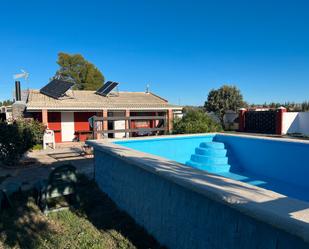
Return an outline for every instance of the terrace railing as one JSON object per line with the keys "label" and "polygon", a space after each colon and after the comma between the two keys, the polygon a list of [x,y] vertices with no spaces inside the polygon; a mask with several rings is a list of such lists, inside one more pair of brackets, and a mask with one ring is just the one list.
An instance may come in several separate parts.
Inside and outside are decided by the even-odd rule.
{"label": "terrace railing", "polygon": [[[92,119],[93,134],[93,138],[96,138],[101,135],[101,136],[106,137],[107,134],[121,133],[125,133],[127,138],[130,134],[135,133],[148,133],[163,132],[164,134],[168,132],[167,120],[167,116],[131,116],[127,117],[123,116],[119,117],[100,117],[94,116]],[[153,128],[147,128],[141,127],[139,128],[135,127],[131,127],[132,121],[154,121],[157,120],[161,121],[157,127]],[[125,121],[125,129],[108,129],[108,121]]]}

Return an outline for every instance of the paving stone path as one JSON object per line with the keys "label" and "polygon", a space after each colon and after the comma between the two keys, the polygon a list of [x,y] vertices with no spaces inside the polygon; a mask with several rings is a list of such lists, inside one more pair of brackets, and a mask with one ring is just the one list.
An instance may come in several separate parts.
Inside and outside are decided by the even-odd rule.
{"label": "paving stone path", "polygon": [[23,159],[21,164],[17,167],[12,168],[4,167],[0,167],[0,178],[4,179],[0,183],[0,188],[6,187],[11,184],[21,184],[22,190],[26,190],[31,189],[36,182],[42,179],[47,179],[50,172],[56,167],[64,163],[69,162],[76,167],[78,172],[86,175],[90,178],[93,178],[93,158],[87,158],[83,153],[82,149],[77,147],[70,147],[68,148],[61,148],[53,150],[46,150],[30,152],[25,155]]}

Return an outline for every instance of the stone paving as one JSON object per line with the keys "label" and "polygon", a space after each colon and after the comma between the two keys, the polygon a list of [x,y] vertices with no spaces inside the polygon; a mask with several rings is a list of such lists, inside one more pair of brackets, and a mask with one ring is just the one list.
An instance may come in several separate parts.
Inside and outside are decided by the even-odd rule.
{"label": "stone paving", "polygon": [[1,182],[0,180],[0,188],[5,188],[10,185],[15,184],[20,184],[22,190],[26,190],[31,189],[36,182],[42,179],[47,179],[50,172],[56,167],[64,163],[69,162],[76,167],[78,172],[85,174],[88,178],[93,178],[93,160],[92,156],[85,156],[81,147],[76,147],[72,146],[70,147],[59,148],[54,150],[45,150],[30,152],[26,154],[22,160],[21,164],[17,167],[12,168],[6,167],[0,167],[0,178],[7,177]]}

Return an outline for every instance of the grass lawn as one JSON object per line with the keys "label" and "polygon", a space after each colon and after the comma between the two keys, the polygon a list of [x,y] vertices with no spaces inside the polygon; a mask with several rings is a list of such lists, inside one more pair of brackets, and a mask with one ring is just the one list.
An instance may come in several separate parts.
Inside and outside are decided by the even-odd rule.
{"label": "grass lawn", "polygon": [[79,209],[70,209],[51,213],[47,216],[43,215],[36,205],[31,193],[19,194],[13,198],[14,209],[6,210],[0,213],[0,248],[105,248],[109,249],[120,248],[161,248],[156,241],[139,226],[125,213],[119,210],[111,200],[103,193],[98,188],[94,182],[82,178],[79,184],[79,190],[81,201],[81,205]]}

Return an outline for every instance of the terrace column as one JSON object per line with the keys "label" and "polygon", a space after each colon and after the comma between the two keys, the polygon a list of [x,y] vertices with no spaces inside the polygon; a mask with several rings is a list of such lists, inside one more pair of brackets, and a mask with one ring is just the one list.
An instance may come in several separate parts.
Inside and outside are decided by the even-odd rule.
{"label": "terrace column", "polygon": [[[105,108],[105,110],[103,110],[103,118],[107,118],[104,120],[103,121],[103,132],[108,130],[108,122],[107,120],[108,116],[108,112]],[[108,137],[108,133],[103,133],[104,135],[104,137]]]}
{"label": "terrace column", "polygon": [[[130,129],[130,120],[126,119],[125,122],[125,129]],[[125,117],[128,118],[130,117],[130,110],[126,109],[125,112]],[[126,138],[130,137],[130,132],[126,132],[125,135]]]}
{"label": "terrace column", "polygon": [[[94,139],[100,139],[102,138],[102,134],[98,132],[101,132],[102,130],[102,122],[98,121],[94,123],[94,128],[93,126],[94,132]],[[98,117],[103,117],[103,112],[97,112],[96,115]]]}
{"label": "terrace column", "polygon": [[277,109],[276,127],[276,134],[279,135],[283,135],[283,127],[284,117],[283,119],[284,113],[288,110],[282,106]]}
{"label": "terrace column", "polygon": [[167,114],[168,128],[168,132],[171,133],[173,129],[173,117],[174,119],[173,109],[168,109]]}
{"label": "terrace column", "polygon": [[42,109],[42,122],[44,126],[48,126],[48,110],[46,109]]}
{"label": "terrace column", "polygon": [[247,110],[248,109],[242,108],[240,108],[239,111],[239,129],[237,129],[241,132],[245,131],[245,114]]}

